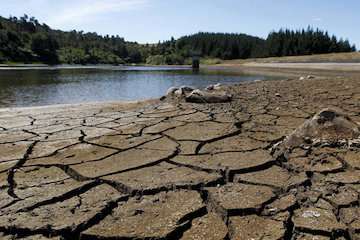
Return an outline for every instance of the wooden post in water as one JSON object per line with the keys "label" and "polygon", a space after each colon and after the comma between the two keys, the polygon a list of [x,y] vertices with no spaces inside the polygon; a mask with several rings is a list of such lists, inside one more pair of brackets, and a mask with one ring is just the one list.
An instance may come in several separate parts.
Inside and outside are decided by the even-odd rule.
{"label": "wooden post in water", "polygon": [[200,60],[199,56],[195,56],[195,54],[192,58],[192,69],[194,70],[198,70],[200,67]]}

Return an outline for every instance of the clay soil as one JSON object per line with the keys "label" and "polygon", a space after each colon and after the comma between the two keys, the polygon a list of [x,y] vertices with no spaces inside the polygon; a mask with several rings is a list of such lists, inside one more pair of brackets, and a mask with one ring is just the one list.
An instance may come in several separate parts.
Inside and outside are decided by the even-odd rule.
{"label": "clay soil", "polygon": [[[360,239],[360,145],[321,144],[308,147],[295,147],[286,155],[273,154],[272,147],[290,134],[307,119],[325,107],[338,107],[348,114],[354,122],[360,122],[360,74],[355,71],[253,68],[248,67],[248,71],[282,74],[281,80],[258,81],[225,87],[233,96],[233,102],[221,104],[191,104],[180,101],[168,100],[126,104],[117,103],[0,110],[0,239],[236,239],[240,240],[255,239],[320,239]],[[316,78],[299,80],[300,76],[312,75]]]}

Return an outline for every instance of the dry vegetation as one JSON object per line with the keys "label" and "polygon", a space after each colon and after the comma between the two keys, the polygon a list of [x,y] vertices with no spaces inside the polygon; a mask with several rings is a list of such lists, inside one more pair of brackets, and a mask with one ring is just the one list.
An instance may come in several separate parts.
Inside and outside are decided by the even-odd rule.
{"label": "dry vegetation", "polygon": [[261,58],[241,59],[224,61],[221,63],[230,64],[240,64],[253,62],[260,63],[311,63],[328,62],[355,63],[360,62],[360,52],[352,52],[350,53],[342,53],[320,54],[316,55],[298,56],[277,57]]}

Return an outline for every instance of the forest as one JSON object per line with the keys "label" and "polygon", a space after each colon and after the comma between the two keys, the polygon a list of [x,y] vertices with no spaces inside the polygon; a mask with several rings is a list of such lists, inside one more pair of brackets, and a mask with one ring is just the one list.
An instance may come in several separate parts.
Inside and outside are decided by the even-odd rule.
{"label": "forest", "polygon": [[326,31],[310,28],[299,30],[282,29],[269,33],[266,39],[244,34],[224,33],[214,33],[202,32],[191,35],[152,44],[141,44],[134,42],[129,42],[119,36],[100,35],[96,33],[86,33],[82,31],[64,31],[51,29],[47,24],[41,23],[35,18],[25,15],[21,17],[13,17],[5,18],[0,16],[0,63],[22,62],[21,63],[72,64],[149,64],[157,65],[164,64],[172,65],[179,64],[189,64],[191,56],[196,55],[206,58],[216,58],[225,60],[281,56],[291,56],[341,52],[349,52],[356,51],[355,46],[348,41],[330,34]]}

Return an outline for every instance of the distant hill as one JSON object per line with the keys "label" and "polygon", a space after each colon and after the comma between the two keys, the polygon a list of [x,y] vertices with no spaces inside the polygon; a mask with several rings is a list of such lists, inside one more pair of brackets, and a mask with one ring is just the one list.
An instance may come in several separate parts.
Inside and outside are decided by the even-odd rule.
{"label": "distant hill", "polygon": [[355,46],[351,46],[348,40],[337,39],[335,36],[331,36],[326,32],[309,28],[301,31],[281,30],[277,32],[271,32],[266,39],[243,34],[223,33],[212,33],[202,32],[195,34],[154,44],[139,44],[135,42],[128,42],[118,36],[102,36],[95,33],[85,33],[81,31],[63,31],[51,29],[48,25],[39,23],[37,19],[25,15],[19,18],[15,17],[6,18],[0,17],[0,62],[21,62],[28,63],[39,62],[51,64],[63,63],[74,64],[111,64],[134,63],[163,64],[180,64],[189,63],[189,58],[195,54],[210,58],[217,58],[225,60],[255,58],[305,55],[338,52],[351,52],[356,50]]}
{"label": "distant hill", "polygon": [[24,62],[65,63],[74,64],[123,63],[127,62],[132,63],[139,63],[143,61],[142,52],[148,47],[135,43],[127,42],[122,38],[118,36],[101,36],[95,33],[85,33],[81,31],[73,31],[67,32],[58,30],[54,30],[45,24],[40,24],[34,17],[30,18],[26,15],[20,18],[12,17],[8,19],[0,17],[0,62],[10,61],[17,62]]}

